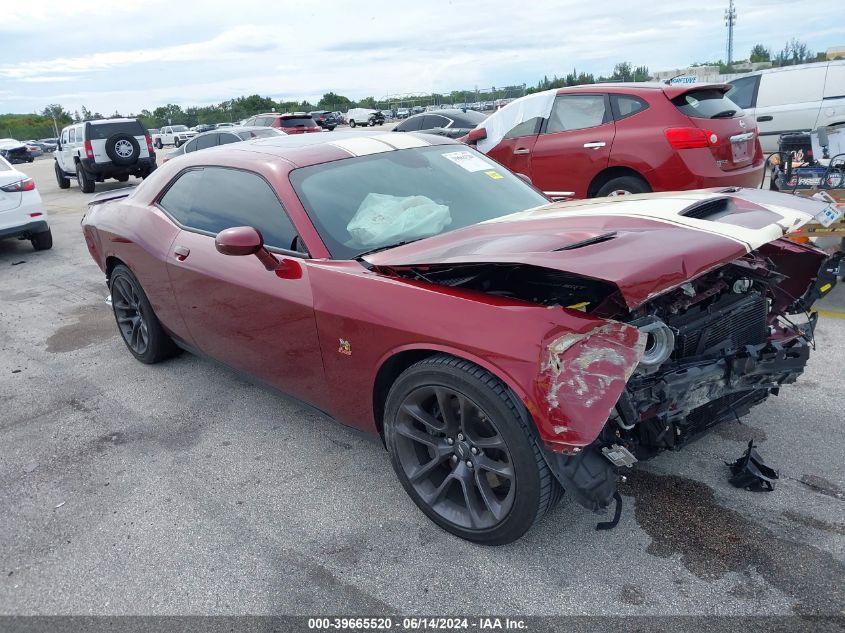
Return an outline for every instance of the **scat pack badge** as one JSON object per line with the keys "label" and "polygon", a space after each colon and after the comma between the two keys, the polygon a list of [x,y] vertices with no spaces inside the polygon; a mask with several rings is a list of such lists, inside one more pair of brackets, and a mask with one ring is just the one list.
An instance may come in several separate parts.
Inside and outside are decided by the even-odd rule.
{"label": "scat pack badge", "polygon": [[339,338],[339,343],[338,352],[345,355],[350,356],[352,352],[351,351],[351,346],[349,341],[343,338]]}

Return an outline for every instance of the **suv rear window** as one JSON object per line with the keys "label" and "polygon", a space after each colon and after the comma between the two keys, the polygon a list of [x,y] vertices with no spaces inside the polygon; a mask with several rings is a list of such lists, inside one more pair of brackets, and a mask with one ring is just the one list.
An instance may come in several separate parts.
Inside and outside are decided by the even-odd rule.
{"label": "suv rear window", "polygon": [[304,127],[318,127],[312,117],[308,116],[309,117],[299,117],[281,118],[281,127],[285,128]]}
{"label": "suv rear window", "polygon": [[98,139],[106,139],[116,133],[125,133],[133,136],[144,136],[146,132],[143,126],[138,121],[133,122],[118,122],[112,123],[90,124],[88,126],[89,139],[93,140]]}
{"label": "suv rear window", "polygon": [[702,89],[690,91],[672,99],[672,103],[684,114],[690,117],[707,119],[720,118],[732,118],[745,115],[740,107],[725,95],[722,91],[714,89]]}

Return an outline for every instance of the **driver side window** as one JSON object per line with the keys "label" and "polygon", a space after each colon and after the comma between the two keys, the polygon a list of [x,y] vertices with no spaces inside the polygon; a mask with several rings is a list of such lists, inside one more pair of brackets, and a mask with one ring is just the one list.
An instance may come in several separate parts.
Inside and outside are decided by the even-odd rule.
{"label": "driver side window", "polygon": [[262,177],[255,173],[237,169],[217,167],[204,167],[187,171],[180,175],[159,200],[159,205],[181,225],[186,229],[212,236],[227,228],[239,226],[251,226],[261,231],[266,246],[297,251],[296,239],[298,233],[272,188]]}

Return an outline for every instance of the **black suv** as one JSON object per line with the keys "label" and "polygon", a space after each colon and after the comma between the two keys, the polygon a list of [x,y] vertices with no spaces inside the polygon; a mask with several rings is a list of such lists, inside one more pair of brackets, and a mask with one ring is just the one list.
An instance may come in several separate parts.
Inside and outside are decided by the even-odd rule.
{"label": "black suv", "polygon": [[315,122],[321,127],[330,131],[335,129],[335,127],[339,124],[333,112],[327,111],[314,111],[309,113]]}

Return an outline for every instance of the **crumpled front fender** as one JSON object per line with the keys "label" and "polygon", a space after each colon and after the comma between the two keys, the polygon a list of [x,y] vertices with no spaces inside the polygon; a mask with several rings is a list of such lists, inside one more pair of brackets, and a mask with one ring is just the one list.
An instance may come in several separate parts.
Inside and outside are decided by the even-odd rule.
{"label": "crumpled front fender", "polygon": [[533,412],[540,436],[549,449],[558,452],[571,452],[594,441],[603,427],[644,353],[647,337],[635,327],[614,321],[609,321],[584,333],[558,330],[550,334],[542,343],[534,395],[535,406],[540,409]]}

